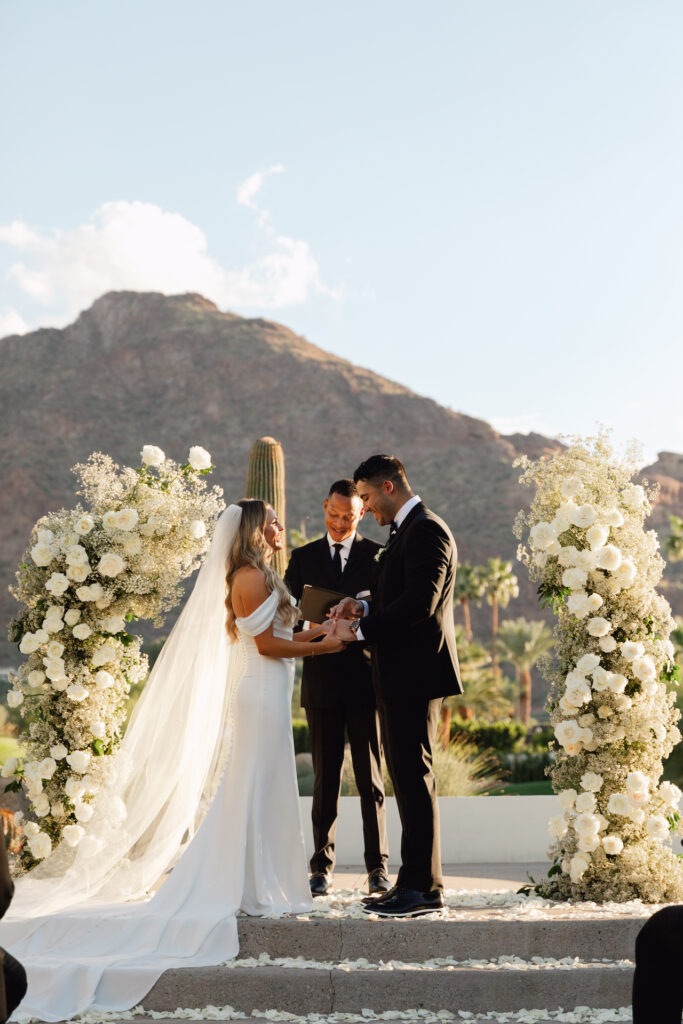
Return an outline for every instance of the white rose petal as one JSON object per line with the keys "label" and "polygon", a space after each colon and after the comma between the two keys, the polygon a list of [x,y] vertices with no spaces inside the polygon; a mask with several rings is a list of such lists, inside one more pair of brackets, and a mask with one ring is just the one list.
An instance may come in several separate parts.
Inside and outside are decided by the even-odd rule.
{"label": "white rose petal", "polygon": [[82,536],[86,535],[91,532],[95,524],[93,518],[90,514],[85,513],[76,521],[74,528],[76,533]]}
{"label": "white rose petal", "polygon": [[66,689],[66,693],[68,698],[76,702],[81,702],[88,697],[88,690],[80,683],[70,685]]}
{"label": "white rose petal", "polygon": [[68,626],[72,627],[78,623],[81,617],[81,613],[80,609],[69,609],[66,613],[64,617],[65,622]]}
{"label": "white rose petal", "polygon": [[43,684],[46,678],[45,673],[39,670],[32,670],[28,675],[27,680],[30,686],[34,687],[39,686]]}
{"label": "white rose petal", "polygon": [[616,649],[617,643],[613,636],[609,635],[599,638],[598,645],[603,652],[610,653]]}
{"label": "white rose petal", "polygon": [[586,536],[587,541],[591,549],[594,550],[605,545],[609,537],[609,527],[604,525],[596,524],[587,531]]}
{"label": "white rose petal", "polygon": [[605,835],[602,840],[602,844],[606,854],[611,855],[617,855],[623,851],[623,842],[620,837],[613,835]]}
{"label": "white rose petal", "polygon": [[568,611],[578,619],[583,619],[587,617],[590,611],[588,603],[588,596],[584,590],[577,590],[569,595],[566,602]]}
{"label": "white rose petal", "polygon": [[102,669],[96,673],[95,678],[96,688],[99,690],[109,689],[114,683],[114,678],[110,673]]}
{"label": "white rose petal", "polygon": [[581,787],[586,791],[595,793],[600,791],[604,783],[604,778],[600,775],[594,772],[585,772],[580,781]]}
{"label": "white rose petal", "polygon": [[591,672],[600,665],[600,657],[593,653],[589,653],[582,656],[577,663],[576,667],[578,671],[585,675],[586,674]]}
{"label": "white rose petal", "polygon": [[112,616],[102,621],[103,631],[112,634],[117,634],[125,631],[125,619],[121,616]]}
{"label": "white rose petal", "polygon": [[57,764],[55,759],[51,757],[46,757],[40,763],[40,770],[41,778],[48,780],[52,778],[57,768]]}
{"label": "white rose petal", "polygon": [[89,804],[80,802],[75,805],[74,811],[77,821],[87,823],[92,818],[94,811],[93,807]]}
{"label": "white rose petal", "polygon": [[85,750],[77,750],[67,755],[66,759],[71,768],[80,774],[83,774],[89,767],[91,760],[91,755],[89,751]]}
{"label": "white rose petal", "polygon": [[645,649],[643,644],[639,642],[625,641],[619,645],[620,647],[621,653],[625,660],[631,662],[645,653]]}
{"label": "white rose petal", "polygon": [[60,760],[66,757],[68,751],[66,747],[62,744],[56,744],[50,748],[50,756],[56,760]]}
{"label": "white rose petal", "polygon": [[73,629],[73,636],[79,640],[86,640],[93,632],[90,626],[85,623],[77,623]]}
{"label": "white rose petal", "polygon": [[38,567],[46,567],[54,560],[55,554],[54,550],[50,545],[39,542],[30,549],[31,558]]}
{"label": "white rose petal", "polygon": [[572,510],[570,516],[570,520],[572,524],[581,529],[586,529],[594,523],[597,517],[596,511],[592,505],[588,504],[579,506]]}
{"label": "white rose petal", "polygon": [[597,554],[589,549],[584,549],[578,552],[575,562],[577,568],[581,569],[588,573],[593,571],[596,567],[597,561]]}
{"label": "white rose petal", "polygon": [[634,659],[631,664],[631,669],[636,678],[643,682],[650,682],[656,680],[657,675],[656,666],[652,658],[648,655],[643,655]]}
{"label": "white rose petal", "polygon": [[142,542],[140,538],[137,534],[132,534],[124,538],[123,543],[123,550],[126,555],[130,556],[134,556],[140,553],[142,549]]}
{"label": "white rose petal", "polygon": [[85,793],[85,786],[81,780],[72,776],[65,782],[64,790],[65,794],[73,801],[79,800],[81,796]]}
{"label": "white rose petal", "polygon": [[23,828],[24,833],[26,836],[31,838],[38,835],[40,832],[40,828],[36,823],[32,821],[28,821]]}
{"label": "white rose petal", "polygon": [[211,457],[208,451],[200,446],[194,446],[190,448],[188,459],[191,467],[196,471],[205,470],[211,468]]}
{"label": "white rose petal", "polygon": [[530,531],[529,539],[532,546],[537,549],[542,550],[548,549],[557,539],[556,532],[549,522],[541,521],[533,526]]}
{"label": "white rose petal", "polygon": [[126,563],[119,555],[114,552],[105,552],[101,558],[97,567],[99,573],[104,576],[112,578],[118,576],[126,567]]}
{"label": "white rose petal", "polygon": [[645,827],[648,835],[656,841],[662,841],[668,838],[670,831],[668,821],[663,815],[655,814],[646,818]]}
{"label": "white rose petal", "polygon": [[47,834],[39,831],[38,834],[29,839],[29,847],[31,852],[35,859],[42,860],[50,854],[52,847],[51,840]]}
{"label": "white rose petal", "polygon": [[85,833],[85,830],[79,825],[72,825],[74,824],[63,827],[62,836],[66,842],[71,847],[75,847],[79,844]]}
{"label": "white rose petal", "polygon": [[563,572],[562,579],[563,586],[568,587],[572,590],[580,590],[584,588],[587,582],[587,571],[577,568],[568,568]]}
{"label": "white rose petal", "polygon": [[577,548],[571,544],[567,546],[563,547],[558,557],[559,564],[567,568],[575,566],[579,553]]}
{"label": "white rose petal", "polygon": [[105,512],[102,518],[102,522],[105,529],[109,532],[113,532],[117,527],[117,512],[114,510],[110,510]]}
{"label": "white rose petal", "polygon": [[24,654],[30,654],[35,652],[40,645],[40,642],[33,632],[27,632],[22,638],[19,647],[20,652]]}
{"label": "white rose petal", "polygon": [[70,582],[66,575],[62,573],[52,573],[45,585],[45,589],[55,596],[61,596],[68,589]]}
{"label": "white rose petal", "polygon": [[58,641],[51,641],[46,648],[46,655],[50,658],[60,658],[64,651],[64,645]]}
{"label": "white rose petal", "polygon": [[91,572],[91,568],[89,564],[83,564],[79,563],[77,564],[69,565],[67,568],[67,575],[70,580],[77,583],[83,583],[87,578]]}
{"label": "white rose petal", "polygon": [[128,532],[131,530],[137,525],[139,517],[137,510],[133,508],[128,507],[120,510],[116,515],[116,525],[119,530]]}
{"label": "white rose petal", "polygon": [[577,795],[577,791],[572,788],[570,789],[562,790],[558,795],[558,801],[563,810],[566,811],[571,810],[574,806]]}
{"label": "white rose petal", "polygon": [[626,816],[630,815],[632,807],[630,799],[628,795],[623,793],[614,793],[610,795],[607,806],[608,813],[617,815]]}
{"label": "white rose petal", "polygon": [[575,804],[575,808],[578,813],[591,813],[596,810],[597,804],[595,795],[591,792],[583,792],[578,795]]}
{"label": "white rose petal", "polygon": [[590,635],[594,637],[602,637],[607,635],[611,630],[611,625],[609,621],[603,617],[596,616],[589,619],[587,626],[587,630]]}
{"label": "white rose petal", "polygon": [[548,823],[548,830],[551,836],[558,838],[562,837],[567,831],[567,824],[563,816],[555,816],[550,819]]}
{"label": "white rose petal", "polygon": [[608,544],[599,549],[597,556],[597,567],[608,571],[613,572],[618,569],[622,561],[622,554],[619,548],[612,544]]}
{"label": "white rose petal", "polygon": [[50,805],[49,800],[46,794],[42,793],[33,801],[33,808],[37,817],[44,817],[50,812]]}
{"label": "white rose petal", "polygon": [[571,881],[575,883],[580,881],[590,864],[590,860],[586,854],[581,852],[574,855],[570,861],[570,875]]}

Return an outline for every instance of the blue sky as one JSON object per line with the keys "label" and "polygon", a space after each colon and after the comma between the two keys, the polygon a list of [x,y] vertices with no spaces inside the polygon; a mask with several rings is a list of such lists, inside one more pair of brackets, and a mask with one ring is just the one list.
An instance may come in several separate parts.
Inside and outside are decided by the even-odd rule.
{"label": "blue sky", "polygon": [[0,197],[0,333],[66,322],[109,287],[203,292],[222,308],[282,321],[317,344],[505,430],[589,433],[597,420],[613,426],[618,443],[640,437],[650,458],[659,450],[683,450],[683,410],[680,397],[683,252],[683,6],[676,0],[481,0],[237,3],[230,0],[0,1],[0,130],[4,145]]}

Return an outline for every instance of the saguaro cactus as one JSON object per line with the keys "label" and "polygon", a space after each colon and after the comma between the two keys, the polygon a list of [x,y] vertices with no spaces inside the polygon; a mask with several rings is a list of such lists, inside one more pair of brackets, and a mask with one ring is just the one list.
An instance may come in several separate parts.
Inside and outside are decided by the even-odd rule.
{"label": "saguaro cactus", "polygon": [[[254,443],[250,451],[248,465],[245,498],[258,498],[267,502],[275,509],[280,523],[285,526],[286,501],[285,494],[285,463],[282,445],[272,437],[268,436],[259,439]],[[286,569],[287,555],[286,547],[273,555],[272,566],[282,575]]]}

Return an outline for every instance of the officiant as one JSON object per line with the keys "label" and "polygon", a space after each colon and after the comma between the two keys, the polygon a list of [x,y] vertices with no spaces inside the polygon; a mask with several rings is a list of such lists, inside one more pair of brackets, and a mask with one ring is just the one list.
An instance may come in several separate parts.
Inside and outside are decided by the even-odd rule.
{"label": "officiant", "polygon": [[[384,892],[390,888],[387,873],[388,850],[379,722],[371,676],[369,652],[359,644],[325,657],[304,659],[301,703],[305,710],[309,727],[314,774],[312,813],[314,852],[310,862],[310,885],[313,896],[324,895],[331,885],[335,862],[335,836],[346,736],[349,742],[354,774],[359,793],[364,835],[364,854],[370,894]],[[301,600],[305,584],[332,590],[356,597],[369,592],[379,544],[360,536],[357,530],[364,508],[352,479],[340,479],[332,484],[323,503],[327,535],[292,551],[284,579],[297,602]]]}

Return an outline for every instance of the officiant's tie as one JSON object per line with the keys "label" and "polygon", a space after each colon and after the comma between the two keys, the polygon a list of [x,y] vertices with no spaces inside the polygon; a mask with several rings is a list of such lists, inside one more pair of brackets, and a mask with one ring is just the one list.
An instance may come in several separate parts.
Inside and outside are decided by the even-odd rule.
{"label": "officiant's tie", "polygon": [[338,543],[333,543],[334,551],[332,558],[332,561],[335,572],[338,577],[341,577],[343,570],[341,556],[341,550],[344,544]]}

